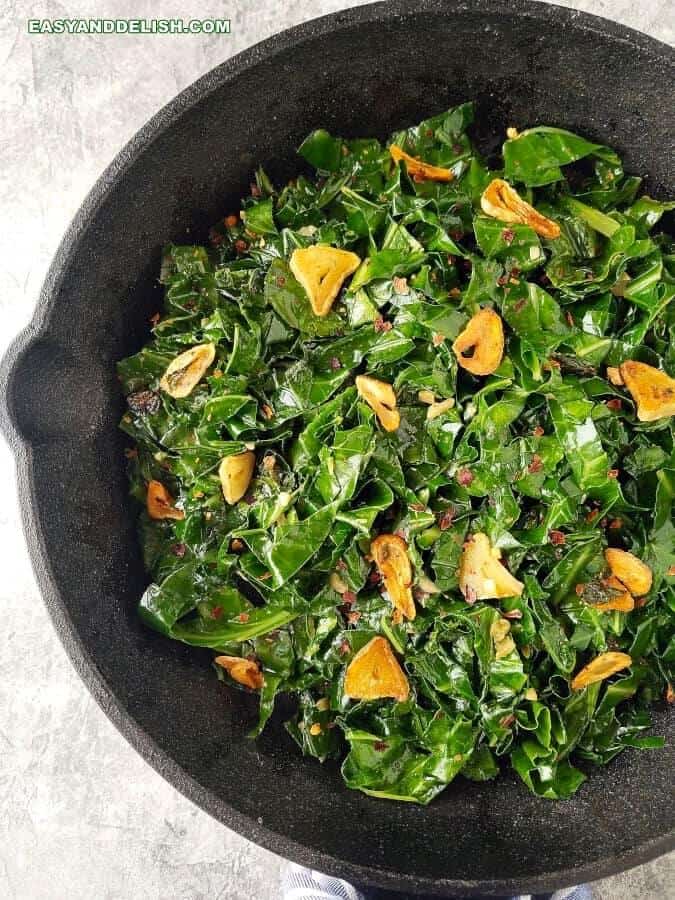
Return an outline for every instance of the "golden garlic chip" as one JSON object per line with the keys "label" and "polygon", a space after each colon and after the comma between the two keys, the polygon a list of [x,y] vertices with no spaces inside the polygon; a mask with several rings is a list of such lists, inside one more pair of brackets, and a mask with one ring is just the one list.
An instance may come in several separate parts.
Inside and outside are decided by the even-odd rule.
{"label": "golden garlic chip", "polygon": [[664,372],[652,366],[636,361],[625,361],[619,367],[620,374],[637,407],[637,417],[640,421],[649,422],[670,416],[675,415],[675,380]]}
{"label": "golden garlic chip", "polygon": [[613,575],[635,596],[641,596],[648,593],[651,589],[653,577],[651,568],[631,553],[620,549],[608,548],[605,552],[605,558]]}
{"label": "golden garlic chip", "polygon": [[324,245],[315,245],[308,247],[294,250],[290,262],[290,268],[294,276],[306,292],[313,310],[317,316],[324,317],[328,314],[346,278],[355,272],[362,260],[353,252]]}
{"label": "golden garlic chip", "polygon": [[371,542],[370,551],[378,570],[382,576],[385,587],[389,595],[395,610],[398,614],[397,619],[404,617],[410,620],[415,619],[416,611],[412,594],[412,568],[408,553],[408,547],[405,540],[398,535],[390,534],[382,534]]}
{"label": "golden garlic chip", "polygon": [[409,695],[409,684],[407,678],[394,654],[390,644],[384,637],[376,636],[357,653],[348,665],[345,676],[344,689],[345,695],[353,699],[362,700],[371,700],[385,698],[392,698],[398,701],[405,701]]}
{"label": "golden garlic chip", "polygon": [[500,554],[499,550],[491,547],[487,534],[477,533],[467,537],[463,547],[459,570],[459,587],[466,600],[470,602],[481,600],[520,596],[525,586],[509,573],[499,560]]}
{"label": "golden garlic chip", "polygon": [[613,575],[603,581],[604,586],[614,593],[609,599],[593,605],[594,609],[600,612],[618,611],[623,612],[629,612],[633,610],[635,605],[635,601],[632,595],[621,581]]}
{"label": "golden garlic chip", "polygon": [[576,691],[596,682],[601,681],[622,670],[632,665],[632,658],[626,653],[609,651],[599,655],[579,671],[571,683],[572,689]]}
{"label": "golden garlic chip", "polygon": [[498,314],[489,308],[483,308],[472,317],[453,343],[452,348],[457,358],[458,365],[475,375],[490,375],[500,366],[503,357],[504,347],[504,333],[502,320]]}
{"label": "golden garlic chip", "polygon": [[166,487],[160,482],[152,479],[148,484],[146,498],[146,506],[148,514],[152,519],[159,520],[167,519],[182,520],[185,515],[183,511],[175,507],[175,502]]}
{"label": "golden garlic chip", "polygon": [[481,197],[481,208],[486,215],[507,223],[528,225],[539,235],[548,239],[557,239],[560,235],[560,227],[553,221],[544,216],[528,203],[521,198],[517,191],[502,179],[493,179],[484,191]]}
{"label": "golden garlic chip", "polygon": [[263,675],[254,661],[238,657],[226,656],[217,656],[214,661],[228,672],[231,678],[241,684],[254,690],[260,689],[264,683]]}
{"label": "golden garlic chip", "polygon": [[244,496],[252,478],[255,462],[255,454],[250,450],[245,452],[225,457],[221,462],[219,468],[219,476],[225,501],[231,505],[236,503]]}
{"label": "golden garlic chip", "polygon": [[391,145],[389,151],[392,158],[397,163],[403,161],[405,162],[408,174],[413,178],[421,180],[429,180],[441,182],[448,182],[454,179],[454,173],[449,169],[426,163],[421,160],[410,155],[404,151],[398,145]]}
{"label": "golden garlic chip", "polygon": [[214,344],[209,343],[192,347],[180,354],[170,363],[160,381],[160,388],[172,397],[179,399],[189,396],[214,361],[216,349]]}
{"label": "golden garlic chip", "polygon": [[385,430],[389,432],[396,431],[400,424],[400,415],[397,408],[397,398],[392,386],[388,383],[365,375],[356,376],[355,382],[358,393],[375,412],[380,423]]}

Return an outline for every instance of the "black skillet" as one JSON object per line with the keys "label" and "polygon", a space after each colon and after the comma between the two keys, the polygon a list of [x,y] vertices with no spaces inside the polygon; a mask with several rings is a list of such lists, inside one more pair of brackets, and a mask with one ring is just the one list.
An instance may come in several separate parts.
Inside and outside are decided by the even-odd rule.
{"label": "black skillet", "polygon": [[[617,147],[631,172],[648,175],[647,190],[662,197],[673,184],[674,52],[643,35],[598,18],[552,6],[506,0],[449,3],[421,0],[368,6],[323,18],[282,33],[226,62],[182,93],[139,132],[98,181],[66,234],[43,287],[33,323],[15,342],[2,364],[2,425],[16,451],[26,534],[37,577],[56,628],[76,668],[104,710],[133,746],[180,791],[228,826],[277,853],[364,884],[401,891],[405,895],[535,892],[602,877],[650,859],[674,847],[673,750],[626,754],[595,772],[573,801],[557,803],[536,799],[509,774],[485,786],[459,780],[428,808],[373,800],[344,788],[336,768],[302,759],[277,720],[257,744],[244,737],[254,718],[253,699],[216,683],[206,654],[178,645],[143,628],[134,607],[146,583],[134,530],[135,511],[127,496],[122,436],[116,428],[123,405],[114,371],[115,361],[137,350],[148,337],[148,320],[162,302],[156,280],[162,243],[171,240],[202,241],[211,222],[237,208],[258,162],[279,182],[302,169],[294,150],[309,130],[320,125],[347,136],[381,135],[472,97],[478,102],[476,138],[486,154],[497,149],[507,125],[555,124]],[[658,731],[667,729],[667,714],[657,714]]]}

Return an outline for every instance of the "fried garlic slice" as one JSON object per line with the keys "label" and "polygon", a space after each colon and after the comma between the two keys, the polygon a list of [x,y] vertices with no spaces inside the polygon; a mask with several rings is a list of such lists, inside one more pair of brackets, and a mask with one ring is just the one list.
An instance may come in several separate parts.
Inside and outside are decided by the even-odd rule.
{"label": "fried garlic slice", "polygon": [[187,397],[194,389],[214,361],[216,349],[213,343],[194,346],[180,354],[170,363],[160,381],[160,388],[172,397],[180,399]]}
{"label": "fried garlic slice", "polygon": [[245,686],[255,690],[260,689],[264,683],[263,675],[254,661],[238,657],[226,656],[222,655],[215,658],[214,662],[226,670],[232,679]]}
{"label": "fried garlic slice", "polygon": [[355,272],[361,262],[360,258],[353,252],[324,245],[316,245],[294,250],[290,262],[291,272],[306,292],[315,315],[325,317],[329,312],[346,278]]}
{"label": "fried garlic slice", "polygon": [[417,616],[412,593],[412,568],[408,552],[408,547],[405,540],[398,535],[390,534],[382,534],[373,540],[370,546],[370,552],[378,570],[382,576],[386,588],[399,619],[403,617],[412,620]]}
{"label": "fried garlic slice", "polygon": [[629,612],[633,610],[635,606],[635,601],[632,595],[621,581],[613,575],[603,581],[604,586],[614,592],[614,595],[602,602],[592,605],[595,610],[601,612],[617,611],[624,612]]}
{"label": "fried garlic slice", "polygon": [[250,450],[245,452],[225,457],[221,462],[219,468],[219,476],[223,493],[226,503],[232,505],[236,503],[244,496],[252,478],[255,462],[255,454]]}
{"label": "fried garlic slice", "polygon": [[410,155],[404,151],[398,145],[391,145],[389,151],[392,158],[397,163],[403,161],[405,162],[408,174],[413,178],[421,180],[429,180],[441,182],[448,182],[454,179],[454,174],[451,170],[426,163],[421,160]]}
{"label": "fried garlic slice", "polygon": [[654,367],[641,362],[631,360],[622,363],[619,368],[621,377],[636,404],[637,412],[637,418],[641,421],[648,422],[675,415],[675,380],[664,372]]}
{"label": "fried garlic slice", "polygon": [[653,579],[652,570],[643,562],[632,553],[619,549],[609,548],[605,550],[605,558],[613,576],[617,579],[635,596],[641,596],[648,593],[651,588]]}
{"label": "fried garlic slice", "polygon": [[499,560],[499,550],[491,547],[488,536],[483,533],[476,533],[468,537],[464,544],[459,566],[459,587],[467,602],[473,602],[477,600],[496,599],[522,595],[524,585],[507,571]]}
{"label": "fried garlic slice", "polygon": [[405,701],[409,695],[409,682],[394,654],[390,644],[384,637],[376,636],[357,653],[347,667],[344,684],[344,692],[348,697],[358,700],[370,700],[386,698],[392,698],[398,701]]}
{"label": "fried garlic slice", "polygon": [[528,203],[521,198],[517,191],[502,179],[493,179],[484,191],[481,197],[481,208],[486,215],[506,223],[528,225],[539,235],[548,239],[557,239],[560,235],[560,227],[553,221],[544,216]]}
{"label": "fried garlic slice", "polygon": [[397,408],[397,398],[392,386],[388,383],[365,375],[356,376],[355,382],[358,393],[375,412],[380,423],[385,430],[389,432],[396,431],[400,424],[400,415]]}
{"label": "fried garlic slice", "polygon": [[503,357],[504,347],[504,333],[502,320],[498,314],[489,308],[483,308],[472,317],[453,343],[452,348],[457,358],[458,365],[475,375],[490,375],[500,366]]}
{"label": "fried garlic slice", "polygon": [[577,673],[571,684],[572,689],[576,691],[596,682],[601,681],[622,670],[632,665],[632,658],[626,653],[609,651],[601,654],[595,658]]}
{"label": "fried garlic slice", "polygon": [[173,519],[174,520],[182,520],[185,515],[183,511],[175,507],[175,502],[168,490],[161,482],[152,479],[148,484],[146,498],[146,506],[149,517],[155,520]]}

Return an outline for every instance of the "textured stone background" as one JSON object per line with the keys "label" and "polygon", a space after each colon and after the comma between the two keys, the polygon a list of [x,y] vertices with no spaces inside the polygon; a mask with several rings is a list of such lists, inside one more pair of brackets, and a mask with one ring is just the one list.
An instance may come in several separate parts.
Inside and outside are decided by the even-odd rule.
{"label": "textured stone background", "polygon": [[[51,628],[33,580],[21,534],[9,451],[0,443],[0,481],[4,486],[0,508],[0,606],[3,620],[0,663],[0,897],[34,900],[70,898],[219,898],[223,900],[271,900],[278,897],[277,879],[283,861],[222,827],[173,790],[122,739],[95,704],[71,668]],[[141,125],[175,94],[225,58],[279,30],[303,20],[355,4],[329,0],[229,0],[39,0],[0,0],[0,205],[3,225],[0,231],[0,352],[15,332],[28,322],[42,279],[64,229],[101,171]],[[231,36],[28,36],[26,18],[94,16],[115,17],[230,17]],[[673,43],[675,25],[671,0],[588,0],[566,4],[615,19]],[[672,856],[594,885],[597,898],[659,900],[673,895],[675,862]]]}

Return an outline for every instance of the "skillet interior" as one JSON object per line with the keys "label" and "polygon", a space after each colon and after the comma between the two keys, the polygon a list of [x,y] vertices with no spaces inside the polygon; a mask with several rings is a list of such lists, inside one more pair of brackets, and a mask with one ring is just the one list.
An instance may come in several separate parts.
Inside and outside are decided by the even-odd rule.
{"label": "skillet interior", "polygon": [[146,582],[134,531],[135,512],[127,497],[122,438],[115,425],[123,409],[113,363],[141,347],[161,298],[156,282],[161,244],[168,240],[200,241],[215,219],[235,208],[258,162],[279,182],[301,170],[294,149],[310,129],[320,125],[349,136],[379,135],[470,98],[478,100],[478,143],[486,153],[497,148],[507,124],[555,123],[617,147],[630,171],[649,174],[649,193],[662,196],[673,177],[673,60],[668,48],[636,33],[585,15],[539,4],[477,1],[469,3],[401,2],[340,13],[280,35],[215,69],[156,116],[123,152],[93,190],[66,237],[44,287],[36,323],[5,359],[2,378],[6,388],[5,428],[16,440],[28,538],[38,576],[61,637],[84,679],[118,727],[173,784],[226,824],[283,855],[368,883],[412,893],[511,893],[555,887],[609,874],[673,847],[672,748],[653,754],[629,752],[593,777],[571,802],[555,804],[535,799],[511,775],[485,786],[457,782],[428,809],[377,802],[344,788],[336,768],[301,759],[277,720],[257,744],[244,737],[254,717],[253,699],[226,689],[212,677],[208,654],[177,645],[140,627],[134,606]]}

